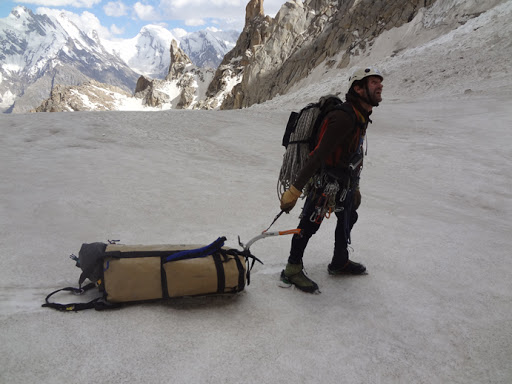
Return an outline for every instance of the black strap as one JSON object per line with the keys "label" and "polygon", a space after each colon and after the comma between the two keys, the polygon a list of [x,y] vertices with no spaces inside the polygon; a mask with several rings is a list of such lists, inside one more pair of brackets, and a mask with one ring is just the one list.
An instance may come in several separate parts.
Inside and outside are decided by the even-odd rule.
{"label": "black strap", "polygon": [[120,304],[114,304],[108,303],[103,300],[103,297],[99,297],[85,303],[70,303],[66,304],[54,303],[49,301],[50,297],[57,293],[62,291],[66,291],[71,292],[75,294],[82,294],[91,289],[96,287],[94,283],[90,283],[82,288],[67,287],[55,291],[51,293],[46,297],[45,302],[47,302],[41,306],[55,309],[61,311],[72,311],[76,312],[79,311],[93,308],[97,310],[101,310],[120,307]]}
{"label": "black strap", "polygon": [[291,141],[287,144],[308,144],[310,143],[310,139],[306,139],[308,140],[299,140]]}
{"label": "black strap", "polygon": [[160,262],[161,280],[162,298],[164,299],[168,299],[169,297],[167,281],[167,277],[166,272],[164,266],[164,262],[165,258],[161,256]]}
{"label": "black strap", "polygon": [[221,257],[221,253],[217,252],[212,255],[215,265],[217,273],[217,292],[220,293],[224,293],[225,289],[225,273],[223,263]]}
{"label": "black strap", "polygon": [[[245,258],[247,265],[246,271],[247,285],[250,285],[250,272],[252,269],[256,261],[263,265],[264,263],[256,257],[248,250],[241,251],[234,249],[229,249],[229,250],[225,252],[230,255],[241,256]],[[252,263],[251,264],[250,259],[252,259]]]}
{"label": "black strap", "polygon": [[234,254],[234,258],[238,269],[239,274],[238,279],[238,291],[242,291],[244,289],[245,285],[245,269],[243,264],[240,260],[239,256]]}

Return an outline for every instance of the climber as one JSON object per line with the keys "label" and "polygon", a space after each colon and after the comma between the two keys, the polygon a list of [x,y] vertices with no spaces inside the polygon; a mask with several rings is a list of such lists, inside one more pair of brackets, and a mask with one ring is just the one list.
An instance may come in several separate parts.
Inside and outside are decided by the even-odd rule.
{"label": "climber", "polygon": [[[361,195],[359,187],[359,179],[363,163],[363,144],[372,109],[382,101],[383,77],[379,70],[371,67],[356,70],[349,79],[350,86],[345,98],[344,108],[337,108],[327,114],[320,125],[316,147],[310,154],[309,158],[290,187],[281,197],[281,209],[287,213],[292,209],[303,192],[307,197],[303,208],[299,225],[302,234],[293,236],[287,265],[281,274],[281,281],[294,285],[302,291],[314,293],[318,291],[318,285],[304,274],[303,255],[309,240],[318,230],[325,216],[325,208],[329,207],[329,213],[334,212],[337,218],[333,258],[327,269],[330,275],[357,275],[366,274],[366,266],[349,259],[348,247],[352,228],[358,218],[357,210],[361,202]],[[347,109],[347,104],[352,107]]]}

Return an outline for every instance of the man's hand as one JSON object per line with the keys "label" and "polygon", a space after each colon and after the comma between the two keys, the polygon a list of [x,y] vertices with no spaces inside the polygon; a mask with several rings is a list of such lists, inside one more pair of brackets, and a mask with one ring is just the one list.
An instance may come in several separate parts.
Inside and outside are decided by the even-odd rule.
{"label": "man's hand", "polygon": [[356,211],[359,207],[361,203],[361,194],[359,188],[357,188],[354,192],[354,198],[353,205],[354,203],[354,208]]}
{"label": "man's hand", "polygon": [[280,206],[282,211],[288,213],[292,210],[301,194],[301,191],[300,191],[292,185],[287,191],[285,191],[281,198],[281,204]]}

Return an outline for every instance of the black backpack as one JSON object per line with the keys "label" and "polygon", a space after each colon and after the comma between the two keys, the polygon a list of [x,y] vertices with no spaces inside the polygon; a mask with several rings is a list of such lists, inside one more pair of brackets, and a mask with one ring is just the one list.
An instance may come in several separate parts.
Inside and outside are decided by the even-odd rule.
{"label": "black backpack", "polygon": [[317,143],[318,135],[320,126],[326,115],[330,112],[336,109],[341,109],[351,114],[356,115],[352,107],[336,96],[332,95],[328,95],[320,98],[318,102],[309,104],[303,108],[298,112],[291,112],[288,121],[282,141],[282,145],[287,149],[284,154],[278,182],[278,197],[281,198],[282,194],[289,188],[304,165]]}

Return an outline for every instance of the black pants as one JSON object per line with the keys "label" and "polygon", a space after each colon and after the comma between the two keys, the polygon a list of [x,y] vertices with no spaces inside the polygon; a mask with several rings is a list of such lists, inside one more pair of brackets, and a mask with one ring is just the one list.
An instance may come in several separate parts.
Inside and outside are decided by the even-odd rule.
{"label": "black pants", "polygon": [[[358,218],[358,215],[354,206],[354,193],[350,189],[343,203],[339,203],[342,210],[336,213],[337,221],[335,232],[335,237],[334,252],[331,264],[336,268],[344,266],[348,260],[348,251],[347,247],[350,242],[350,233]],[[290,255],[288,261],[289,263],[296,264],[301,263],[304,253],[310,238],[314,235],[321,226],[322,220],[312,221],[311,216],[315,213],[315,208],[318,202],[318,192],[316,196],[307,198],[303,208],[302,217],[298,227],[302,230],[300,235],[294,235],[292,239]]]}

